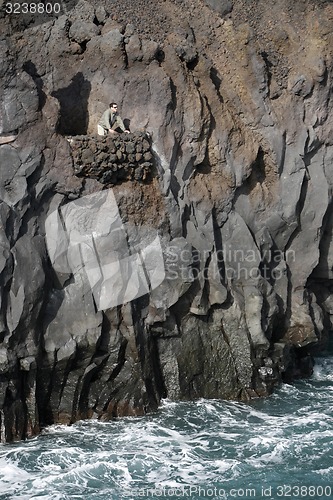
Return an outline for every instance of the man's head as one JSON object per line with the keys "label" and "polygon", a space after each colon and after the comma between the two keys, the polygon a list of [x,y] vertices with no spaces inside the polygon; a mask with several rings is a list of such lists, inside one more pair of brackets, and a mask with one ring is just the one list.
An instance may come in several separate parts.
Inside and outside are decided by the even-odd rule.
{"label": "man's head", "polygon": [[113,102],[111,103],[109,104],[111,105],[109,105],[111,109],[113,112],[117,112],[118,108],[117,103]]}

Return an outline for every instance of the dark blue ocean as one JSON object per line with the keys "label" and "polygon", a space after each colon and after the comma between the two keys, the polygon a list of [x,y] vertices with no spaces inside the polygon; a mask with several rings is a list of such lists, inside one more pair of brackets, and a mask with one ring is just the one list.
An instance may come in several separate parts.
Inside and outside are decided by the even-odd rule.
{"label": "dark blue ocean", "polygon": [[189,498],[193,500],[210,499],[233,499],[264,498],[276,500],[280,498],[323,499],[333,497],[333,357],[324,357],[316,360],[314,375],[311,379],[297,382],[293,385],[282,385],[271,397],[253,401],[249,404],[231,402],[202,400],[189,403],[174,403],[166,401],[157,413],[140,418],[125,418],[114,422],[102,423],[92,421],[79,423],[70,427],[56,426],[47,429],[37,438],[11,445],[0,445],[0,499],[95,500],[136,500],[140,498],[161,499]]}

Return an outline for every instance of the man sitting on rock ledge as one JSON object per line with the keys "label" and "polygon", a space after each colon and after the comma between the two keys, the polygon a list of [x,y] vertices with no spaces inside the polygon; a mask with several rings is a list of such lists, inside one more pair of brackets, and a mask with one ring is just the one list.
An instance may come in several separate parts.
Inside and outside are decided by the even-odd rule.
{"label": "man sitting on rock ledge", "polygon": [[98,130],[98,135],[103,136],[108,135],[109,131],[112,134],[117,134],[120,132],[130,133],[126,129],[122,119],[118,113],[118,107],[116,103],[112,102],[107,110],[103,114],[97,126]]}

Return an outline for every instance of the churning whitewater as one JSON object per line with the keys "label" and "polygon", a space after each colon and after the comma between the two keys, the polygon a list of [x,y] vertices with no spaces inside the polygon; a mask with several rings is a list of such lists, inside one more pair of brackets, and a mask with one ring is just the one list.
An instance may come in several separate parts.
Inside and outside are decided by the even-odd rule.
{"label": "churning whitewater", "polygon": [[200,400],[196,402],[173,403],[166,401],[156,414],[138,418],[126,418],[106,423],[87,421],[69,427],[55,426],[46,429],[41,436],[18,444],[0,445],[0,500],[29,499],[65,500],[69,499],[88,500],[155,498],[229,499],[236,498],[301,498],[306,499],[333,498],[333,460],[331,443],[333,438],[333,357],[317,359],[312,379],[282,386],[272,397],[247,403]]}

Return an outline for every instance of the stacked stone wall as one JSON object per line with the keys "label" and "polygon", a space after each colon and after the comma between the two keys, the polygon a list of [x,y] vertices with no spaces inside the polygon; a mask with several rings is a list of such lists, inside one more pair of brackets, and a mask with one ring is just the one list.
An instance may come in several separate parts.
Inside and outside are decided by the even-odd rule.
{"label": "stacked stone wall", "polygon": [[74,165],[74,173],[79,177],[87,177],[95,179],[104,184],[109,184],[113,185],[127,180],[148,181],[152,178],[153,172],[153,156],[151,150],[151,142],[149,136],[142,132],[126,134],[120,134],[113,137],[111,136],[102,137],[94,136],[76,136],[68,138],[71,147]]}

